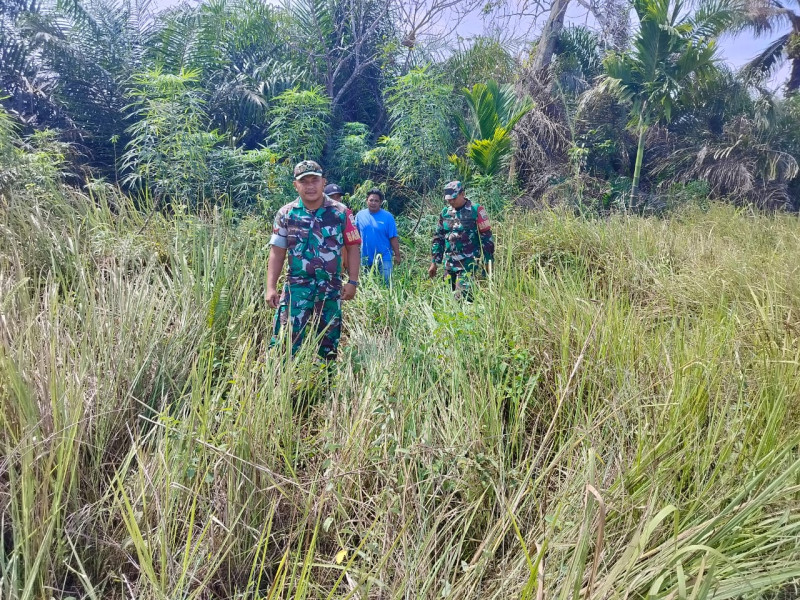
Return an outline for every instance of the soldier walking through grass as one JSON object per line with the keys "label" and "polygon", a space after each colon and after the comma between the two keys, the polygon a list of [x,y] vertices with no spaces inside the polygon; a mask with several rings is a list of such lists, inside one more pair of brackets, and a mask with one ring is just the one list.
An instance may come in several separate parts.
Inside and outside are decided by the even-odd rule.
{"label": "soldier walking through grass", "polygon": [[463,184],[459,181],[451,181],[445,185],[444,198],[450,205],[442,210],[432,245],[432,260],[428,271],[431,278],[436,276],[438,265],[444,262],[444,267],[452,288],[457,299],[472,300],[472,279],[483,272],[486,265],[493,260],[494,243],[489,219],[485,208],[470,201],[466,196]]}
{"label": "soldier walking through grass", "polygon": [[[289,325],[291,330],[292,355],[299,349],[311,325],[314,334],[321,335],[318,352],[319,356],[327,361],[335,360],[341,331],[341,301],[354,298],[358,283],[361,238],[351,212],[345,205],[330,198],[324,193],[325,181],[320,164],[306,159],[294,167],[294,186],[299,195],[297,199],[279,209],[274,221],[268,267],[266,300],[268,305],[277,309],[271,345],[280,342],[281,332]],[[343,250],[348,254],[349,280],[343,284],[340,275]],[[288,259],[287,278],[279,297],[277,284],[283,265]]]}

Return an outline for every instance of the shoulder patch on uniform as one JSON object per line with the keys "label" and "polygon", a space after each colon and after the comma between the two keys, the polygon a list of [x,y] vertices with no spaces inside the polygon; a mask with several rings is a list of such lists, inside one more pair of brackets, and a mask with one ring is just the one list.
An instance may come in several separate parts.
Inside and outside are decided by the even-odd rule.
{"label": "shoulder patch on uniform", "polygon": [[345,207],[345,227],[344,231],[345,237],[345,245],[353,245],[361,243],[361,237],[358,228],[356,227],[353,215],[351,211]]}
{"label": "shoulder patch on uniform", "polygon": [[490,221],[487,212],[483,206],[478,206],[477,213],[478,214],[477,219],[478,227],[479,231],[483,232],[487,231],[491,229]]}

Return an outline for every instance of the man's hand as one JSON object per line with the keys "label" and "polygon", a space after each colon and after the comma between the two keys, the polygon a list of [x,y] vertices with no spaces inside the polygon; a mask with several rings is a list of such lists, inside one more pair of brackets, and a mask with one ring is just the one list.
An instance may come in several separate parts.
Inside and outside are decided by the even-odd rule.
{"label": "man's hand", "polygon": [[436,263],[432,263],[429,267],[428,272],[430,278],[434,278],[436,275],[438,269],[438,265]]}
{"label": "man's hand", "polygon": [[287,252],[286,248],[283,248],[273,244],[271,246],[268,261],[268,269],[266,287],[267,291],[266,296],[267,305],[273,308],[278,308],[280,300],[279,295],[277,290],[279,277],[284,264]]}
{"label": "man's hand", "polygon": [[279,295],[276,289],[268,289],[266,296],[266,301],[269,306],[277,309],[279,305]]}
{"label": "man's hand", "polygon": [[341,298],[343,301],[347,301],[351,300],[355,297],[357,287],[349,283],[347,283],[342,287]]}
{"label": "man's hand", "polygon": [[399,253],[395,253],[393,256],[393,262],[395,266],[399,265],[402,261],[402,258],[400,254]]}

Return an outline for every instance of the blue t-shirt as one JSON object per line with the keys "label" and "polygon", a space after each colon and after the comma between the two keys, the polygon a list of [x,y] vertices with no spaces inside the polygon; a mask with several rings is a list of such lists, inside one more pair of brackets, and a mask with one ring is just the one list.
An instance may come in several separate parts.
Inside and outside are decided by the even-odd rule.
{"label": "blue t-shirt", "polygon": [[362,238],[362,264],[371,266],[377,255],[381,255],[384,262],[391,262],[392,256],[390,238],[399,236],[394,218],[390,213],[382,209],[373,214],[366,208],[357,213],[355,221]]}

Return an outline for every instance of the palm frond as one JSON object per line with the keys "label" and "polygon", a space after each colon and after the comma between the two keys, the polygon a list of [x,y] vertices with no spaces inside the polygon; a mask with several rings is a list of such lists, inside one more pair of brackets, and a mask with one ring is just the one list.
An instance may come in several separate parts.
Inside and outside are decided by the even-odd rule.
{"label": "palm frond", "polygon": [[511,51],[498,39],[482,37],[477,37],[469,47],[459,49],[451,54],[444,63],[443,70],[456,82],[454,88],[458,89],[491,79],[501,82],[508,82],[513,79],[514,67],[514,60]]}
{"label": "palm frond", "polygon": [[773,41],[758,55],[749,61],[742,69],[743,76],[747,78],[762,77],[770,77],[780,69],[786,59],[785,50],[791,34],[787,33]]}
{"label": "palm frond", "polygon": [[697,40],[706,40],[716,38],[731,27],[738,21],[743,7],[743,0],[704,0],[688,18],[687,23],[691,25],[693,38]]}
{"label": "palm frond", "polygon": [[508,156],[511,149],[511,138],[509,134],[509,130],[503,127],[497,127],[490,139],[473,140],[467,147],[467,156],[475,165],[478,171],[483,175],[493,176],[498,174],[505,158]]}
{"label": "palm frond", "polygon": [[519,102],[511,86],[500,86],[495,80],[490,80],[485,83],[477,83],[470,89],[464,88],[463,93],[472,117],[471,128],[464,122],[463,118],[459,118],[459,126],[468,139],[489,139],[493,137],[498,127],[504,127],[509,130],[533,107],[529,99]]}
{"label": "palm frond", "polygon": [[483,139],[491,136],[497,123],[497,114],[495,109],[495,98],[486,83],[477,83],[470,89],[464,89],[463,91],[470,113],[473,117],[472,121],[473,128],[468,137]]}
{"label": "palm frond", "polygon": [[565,28],[560,32],[557,43],[556,54],[560,65],[578,73],[581,78],[586,81],[591,81],[602,73],[602,57],[599,49],[600,45],[600,40],[597,34],[585,27],[573,25]]}
{"label": "palm frond", "polygon": [[776,146],[773,129],[765,128],[757,119],[747,115],[741,115],[730,120],[720,134],[707,130],[698,130],[673,137],[674,147],[658,154],[654,162],[653,175],[665,176],[665,182],[685,182],[697,179],[707,181],[716,197],[729,197],[737,201],[750,201],[763,204],[768,193],[773,204],[780,194],[786,192],[788,183],[796,177],[799,171],[797,159]]}
{"label": "palm frond", "polygon": [[55,7],[56,12],[66,15],[76,24],[91,31],[92,35],[98,38],[103,37],[103,28],[98,20],[97,15],[86,8],[80,0],[57,0]]}
{"label": "palm frond", "polygon": [[746,30],[757,36],[771,35],[776,31],[791,27],[797,15],[775,0],[743,0],[744,6],[741,14],[742,18],[738,25],[735,29],[739,31]]}

